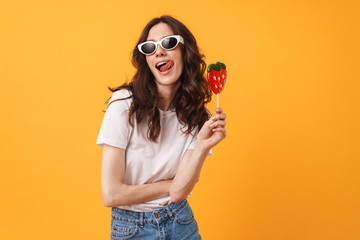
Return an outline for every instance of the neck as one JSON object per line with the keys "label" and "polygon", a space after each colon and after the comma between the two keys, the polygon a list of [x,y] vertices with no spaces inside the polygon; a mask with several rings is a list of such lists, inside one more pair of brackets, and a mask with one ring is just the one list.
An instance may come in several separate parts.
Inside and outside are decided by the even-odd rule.
{"label": "neck", "polygon": [[172,100],[179,86],[178,84],[175,86],[158,86],[159,101],[157,105],[157,107],[164,111],[167,111],[173,108]]}

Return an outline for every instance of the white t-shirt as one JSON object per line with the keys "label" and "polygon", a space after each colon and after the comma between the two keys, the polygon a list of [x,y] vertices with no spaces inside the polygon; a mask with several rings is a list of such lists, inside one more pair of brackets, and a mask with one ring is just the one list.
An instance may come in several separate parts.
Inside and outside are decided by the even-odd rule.
{"label": "white t-shirt", "polygon": [[[175,111],[163,111],[159,109],[160,117],[161,131],[157,143],[148,140],[147,135],[148,124],[145,120],[138,124],[134,121],[134,127],[130,126],[128,120],[128,114],[130,106],[132,102],[132,98],[111,103],[106,111],[97,141],[97,145],[102,146],[105,144],[124,149],[126,150],[125,161],[126,161],[125,178],[125,183],[129,185],[145,184],[174,178],[181,160],[187,149],[194,149],[197,131],[194,130],[191,134],[184,134],[181,129],[186,130],[177,118]],[[170,196],[165,197],[138,204],[123,206],[119,206],[119,208],[135,211],[151,211],[162,208],[171,203]],[[109,103],[114,100],[128,97],[132,94],[127,90],[120,90],[113,93],[112,97]]]}

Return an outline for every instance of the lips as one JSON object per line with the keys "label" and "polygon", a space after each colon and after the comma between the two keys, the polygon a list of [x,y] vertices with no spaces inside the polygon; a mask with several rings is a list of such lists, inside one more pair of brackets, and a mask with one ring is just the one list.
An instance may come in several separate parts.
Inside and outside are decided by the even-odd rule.
{"label": "lips", "polygon": [[158,71],[162,73],[167,71],[171,69],[174,65],[174,62],[171,60],[167,60],[169,61],[164,61],[158,62],[156,65],[156,69],[157,67]]}

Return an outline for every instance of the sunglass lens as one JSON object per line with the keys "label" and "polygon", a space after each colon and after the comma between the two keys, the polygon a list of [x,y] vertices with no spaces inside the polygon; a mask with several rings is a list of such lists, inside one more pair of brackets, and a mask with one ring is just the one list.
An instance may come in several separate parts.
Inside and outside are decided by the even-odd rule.
{"label": "sunglass lens", "polygon": [[155,44],[151,43],[146,43],[145,45],[144,43],[141,47],[141,49],[145,54],[149,54],[154,52],[156,47]]}
{"label": "sunglass lens", "polygon": [[174,37],[170,37],[165,39],[161,42],[162,47],[165,49],[170,49],[174,48],[177,44],[178,42],[176,38]]}

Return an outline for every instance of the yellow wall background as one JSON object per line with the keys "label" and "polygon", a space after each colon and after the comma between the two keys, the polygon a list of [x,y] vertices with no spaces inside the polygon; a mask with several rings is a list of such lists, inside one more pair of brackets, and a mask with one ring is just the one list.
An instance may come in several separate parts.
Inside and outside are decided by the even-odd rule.
{"label": "yellow wall background", "polygon": [[[205,163],[200,180],[189,200],[194,210],[203,239],[291,240],[360,240],[360,184],[359,53],[359,1],[289,1],[281,0],[229,1],[141,1],[97,0],[32,1],[16,0],[0,2],[0,102],[1,106],[0,199],[0,239],[8,240],[23,239],[35,240],[50,239],[108,239],[110,228],[110,210],[102,205],[100,185],[101,148],[95,145],[102,120],[105,100],[111,95],[106,86],[118,86],[135,73],[128,57],[142,29],[151,18],[166,14],[173,15],[186,24],[196,37],[208,64],[218,60],[227,64],[228,78],[224,91],[220,94],[220,104],[228,116],[227,126],[228,136]],[[215,96],[209,108],[214,111],[217,102]]]}

